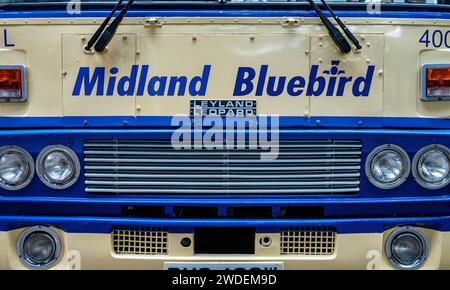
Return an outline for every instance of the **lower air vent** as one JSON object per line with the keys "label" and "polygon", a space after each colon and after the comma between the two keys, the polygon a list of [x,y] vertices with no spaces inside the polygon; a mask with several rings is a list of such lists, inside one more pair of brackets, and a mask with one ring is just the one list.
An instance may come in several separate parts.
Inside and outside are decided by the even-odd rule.
{"label": "lower air vent", "polygon": [[112,236],[112,240],[114,253],[121,255],[168,255],[168,233],[166,228],[158,227],[126,226],[128,227],[118,227],[113,229]]}
{"label": "lower air vent", "polygon": [[333,255],[335,248],[336,234],[334,229],[329,227],[322,227],[295,226],[291,227],[282,227],[280,235],[280,255],[304,255],[308,256],[325,255]]}

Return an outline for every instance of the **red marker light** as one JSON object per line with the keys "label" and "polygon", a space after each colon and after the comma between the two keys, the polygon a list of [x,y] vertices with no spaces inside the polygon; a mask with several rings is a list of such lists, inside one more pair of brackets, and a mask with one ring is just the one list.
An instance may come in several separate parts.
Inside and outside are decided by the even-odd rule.
{"label": "red marker light", "polygon": [[450,97],[450,67],[448,68],[426,68],[426,97]]}
{"label": "red marker light", "polygon": [[23,87],[22,76],[23,70],[20,66],[16,68],[0,68],[0,98],[8,99],[10,98],[14,99],[18,99],[22,98],[23,94]]}

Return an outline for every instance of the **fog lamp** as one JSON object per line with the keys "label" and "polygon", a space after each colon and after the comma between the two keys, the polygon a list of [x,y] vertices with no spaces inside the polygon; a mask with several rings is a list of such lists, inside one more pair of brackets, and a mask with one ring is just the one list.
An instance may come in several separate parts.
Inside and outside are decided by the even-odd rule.
{"label": "fog lamp", "polygon": [[57,261],[61,253],[61,244],[58,235],[50,228],[42,226],[34,226],[24,231],[20,236],[17,243],[17,251],[19,256],[24,263],[30,267],[37,268],[49,267]]}
{"label": "fog lamp", "polygon": [[423,265],[428,255],[428,241],[423,232],[416,228],[410,227],[402,227],[392,232],[388,238],[385,245],[386,256],[390,263],[394,266],[401,269],[415,269]]}

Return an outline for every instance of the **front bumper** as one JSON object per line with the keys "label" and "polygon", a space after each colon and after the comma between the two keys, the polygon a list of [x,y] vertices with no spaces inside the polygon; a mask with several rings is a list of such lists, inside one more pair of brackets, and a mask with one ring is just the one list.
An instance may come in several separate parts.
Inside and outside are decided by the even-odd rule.
{"label": "front bumper", "polygon": [[[165,263],[216,263],[220,262],[235,263],[281,263],[283,268],[288,270],[305,269],[395,269],[384,256],[385,241],[395,227],[409,225],[419,227],[428,238],[430,248],[428,257],[420,269],[450,269],[450,232],[445,230],[449,223],[449,217],[423,218],[411,219],[407,218],[365,219],[340,220],[340,229],[348,229],[349,233],[341,232],[336,234],[336,245],[333,254],[320,256],[296,255],[281,255],[279,249],[279,234],[273,231],[278,225],[289,224],[306,224],[327,225],[337,222],[332,220],[294,220],[273,221],[261,220],[257,221],[197,220],[167,220],[95,219],[68,217],[63,218],[49,217],[12,217],[8,218],[2,217],[0,222],[4,224],[23,225],[19,228],[0,232],[0,265],[0,269],[27,269],[18,256],[16,246],[18,238],[25,229],[34,224],[38,224],[51,226],[59,235],[62,243],[62,255],[51,269],[135,269],[158,270],[165,269]],[[248,226],[255,226],[257,230],[255,242],[255,254],[249,255],[195,255],[192,247],[186,248],[180,247],[180,241],[185,237],[190,237],[195,242],[192,232],[187,231],[191,226],[206,225],[211,226],[235,225]],[[106,227],[120,222],[124,224],[161,225],[169,225],[169,230],[168,241],[168,253],[164,255],[140,255],[116,254],[113,249],[113,242],[111,233],[80,232],[90,228]],[[375,229],[375,223],[381,227],[391,227],[381,232],[371,232],[351,233],[352,229],[365,228]],[[260,236],[270,236],[273,241],[271,247],[262,248],[257,241]],[[70,223],[70,232],[60,230]],[[346,222],[344,227],[341,222]]]}

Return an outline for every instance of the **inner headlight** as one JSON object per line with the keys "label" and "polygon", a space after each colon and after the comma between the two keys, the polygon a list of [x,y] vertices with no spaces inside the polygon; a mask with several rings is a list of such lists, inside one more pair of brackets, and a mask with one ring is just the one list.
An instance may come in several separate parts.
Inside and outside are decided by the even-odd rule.
{"label": "inner headlight", "polygon": [[415,156],[413,160],[413,175],[417,182],[424,187],[430,189],[439,189],[449,184],[450,178],[450,152],[448,148],[444,146],[435,144],[422,148]]}
{"label": "inner headlight", "polygon": [[79,176],[80,170],[80,166],[79,161],[76,155],[72,150],[65,146],[59,145],[52,145],[54,146],[49,146],[43,149],[38,156],[36,163],[37,171],[39,178],[48,186],[52,188],[61,189],[69,187],[75,183]]}
{"label": "inner headlight", "polygon": [[17,190],[22,188],[29,184],[34,174],[34,165],[33,160],[29,153],[23,149],[19,147],[15,146],[5,146],[0,148],[0,187],[10,190]]}
{"label": "inner headlight", "polygon": [[407,178],[409,174],[410,166],[409,158],[405,151],[401,147],[391,144],[387,144],[375,148],[369,155],[367,159],[365,168],[366,174],[370,182],[376,186],[383,189],[388,189],[396,187],[402,184]]}

